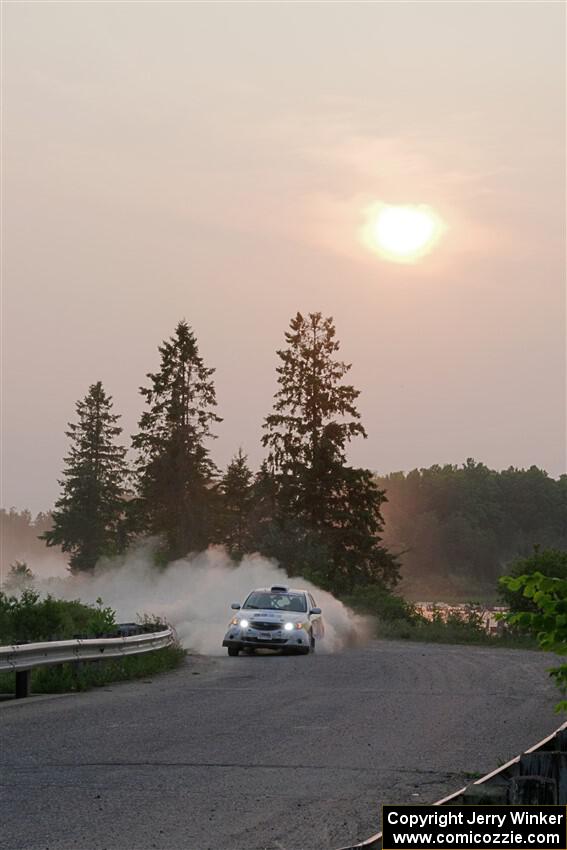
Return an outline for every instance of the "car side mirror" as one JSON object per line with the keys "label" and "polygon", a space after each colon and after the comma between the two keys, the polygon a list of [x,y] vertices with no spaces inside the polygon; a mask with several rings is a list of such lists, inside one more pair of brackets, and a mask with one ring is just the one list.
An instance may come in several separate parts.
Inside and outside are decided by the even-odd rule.
{"label": "car side mirror", "polygon": [[315,607],[310,609],[310,614],[316,615],[320,615],[321,613],[321,608],[317,607]]}
{"label": "car side mirror", "polygon": [[231,606],[231,608],[235,610],[239,610],[241,607],[242,606],[238,603],[232,603]]}

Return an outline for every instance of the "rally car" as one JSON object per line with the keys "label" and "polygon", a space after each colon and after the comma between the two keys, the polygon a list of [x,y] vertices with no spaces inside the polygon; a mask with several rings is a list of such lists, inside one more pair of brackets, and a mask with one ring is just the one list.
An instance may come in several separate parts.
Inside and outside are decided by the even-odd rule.
{"label": "rally car", "polygon": [[301,654],[307,654],[314,651],[316,641],[324,636],[324,626],[320,609],[309,591],[281,586],[252,590],[242,605],[234,602],[231,607],[238,612],[230,622],[222,645],[228,649],[229,656],[237,656],[241,650],[252,652],[259,647]]}

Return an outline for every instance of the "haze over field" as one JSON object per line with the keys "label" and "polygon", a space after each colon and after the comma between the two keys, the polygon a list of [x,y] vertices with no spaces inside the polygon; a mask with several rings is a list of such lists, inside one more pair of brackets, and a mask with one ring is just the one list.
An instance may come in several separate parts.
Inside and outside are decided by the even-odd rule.
{"label": "haze over field", "polygon": [[[255,467],[261,461],[260,430],[275,391],[275,355],[290,317],[299,309],[333,315],[354,385],[361,389],[360,410],[370,437],[352,446],[351,461],[382,472],[478,457],[493,468],[537,464],[556,476],[565,471],[564,116],[565,6],[558,3],[433,3],[355,4],[10,3],[4,6],[5,255],[3,273],[5,315],[3,504],[39,510],[52,506],[67,444],[64,432],[77,400],[99,378],[113,395],[127,435],[134,432],[142,405],[136,389],[157,365],[157,347],[183,315],[195,330],[205,362],[214,367],[221,422],[212,455],[223,466],[241,444]],[[431,210],[444,225],[436,244],[412,262],[397,262],[367,245],[362,234],[376,205]],[[385,244],[400,244],[395,232]]]}

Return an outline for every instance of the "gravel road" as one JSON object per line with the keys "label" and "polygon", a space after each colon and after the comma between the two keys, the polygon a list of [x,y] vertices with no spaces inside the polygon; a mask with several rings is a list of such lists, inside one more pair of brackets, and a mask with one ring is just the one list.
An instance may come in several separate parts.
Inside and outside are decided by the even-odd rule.
{"label": "gravel road", "polygon": [[334,850],[356,839],[360,841],[379,829],[380,803],[431,802],[471,781],[471,774],[484,773],[556,729],[560,722],[552,710],[557,695],[545,672],[551,661],[548,655],[525,651],[378,641],[334,655],[287,657],[189,658],[182,669],[147,681],[128,683],[86,693],[0,703],[1,767],[0,848],[6,850]]}

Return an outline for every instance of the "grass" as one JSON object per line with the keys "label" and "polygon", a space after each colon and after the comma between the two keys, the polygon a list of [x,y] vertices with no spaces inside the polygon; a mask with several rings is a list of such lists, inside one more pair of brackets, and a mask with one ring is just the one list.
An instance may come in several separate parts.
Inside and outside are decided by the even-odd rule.
{"label": "grass", "polygon": [[507,648],[530,649],[538,649],[537,642],[529,636],[516,634],[510,631],[495,635],[464,622],[453,622],[429,621],[420,619],[412,620],[393,620],[387,621],[376,619],[376,638],[391,639],[450,644],[467,644]]}
{"label": "grass", "polygon": [[359,588],[355,593],[341,598],[343,602],[356,612],[371,617],[375,624],[375,636],[379,638],[450,644],[471,644],[500,647],[538,649],[537,643],[534,639],[503,623],[498,633],[491,633],[487,629],[482,605],[476,602],[465,603],[460,610],[445,611],[441,608],[433,609],[431,617],[426,617],[415,604],[408,602],[400,596],[389,592],[378,586]]}
{"label": "grass", "polygon": [[[128,656],[121,659],[110,659],[90,662],[70,663],[52,667],[34,668],[31,674],[31,692],[39,694],[83,691],[117,682],[148,677],[175,669],[181,665],[187,652],[177,643],[166,648],[137,655]],[[0,693],[13,693],[15,689],[15,673],[0,673]]]}

